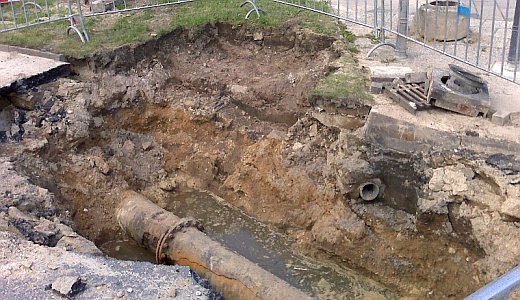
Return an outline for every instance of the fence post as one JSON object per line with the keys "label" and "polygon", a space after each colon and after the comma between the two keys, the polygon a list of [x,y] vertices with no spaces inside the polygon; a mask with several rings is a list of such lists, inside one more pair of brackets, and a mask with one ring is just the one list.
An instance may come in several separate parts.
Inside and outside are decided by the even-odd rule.
{"label": "fence post", "polygon": [[516,0],[515,11],[512,29],[511,35],[511,39],[509,49],[508,58],[508,62],[515,64],[519,63],[518,62],[518,57],[519,53],[518,46],[518,31],[520,15],[520,0]]}
{"label": "fence post", "polygon": [[407,40],[404,36],[408,36],[408,20],[409,0],[399,0],[399,16],[398,14],[399,21],[397,30],[398,34],[396,40],[396,52],[399,57],[407,57]]}

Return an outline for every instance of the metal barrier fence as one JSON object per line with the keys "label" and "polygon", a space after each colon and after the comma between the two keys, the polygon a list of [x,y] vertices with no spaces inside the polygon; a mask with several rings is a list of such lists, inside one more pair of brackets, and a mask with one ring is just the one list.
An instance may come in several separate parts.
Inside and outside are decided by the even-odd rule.
{"label": "metal barrier fence", "polygon": [[195,1],[193,0],[83,0],[46,0],[0,0],[0,33],[5,32],[12,31],[33,26],[41,25],[53,22],[68,21],[68,25],[66,29],[67,36],[72,31],[77,33],[83,43],[89,41],[89,36],[85,26],[85,18],[89,17],[116,13],[120,13],[149,8],[185,3]]}
{"label": "metal barrier fence", "polygon": [[[394,47],[399,55],[406,55],[407,41],[413,42],[484,71],[497,75],[511,81],[519,83],[517,76],[520,44],[518,37],[518,23],[520,16],[520,0],[485,0],[326,0],[274,0],[272,1],[313,11],[366,27],[371,29],[376,37],[380,39],[382,45],[386,45]],[[385,40],[390,34],[396,37],[396,43],[389,43]]]}
{"label": "metal barrier fence", "polygon": [[67,34],[72,30],[78,34],[83,42],[88,41],[89,39],[85,26],[80,0],[77,0],[77,5],[75,6],[73,0],[68,0],[64,1],[58,0],[0,0],[0,32],[5,32],[36,25],[67,20],[69,25],[66,30]]}
{"label": "metal barrier fence", "polygon": [[474,293],[466,297],[464,300],[479,300],[484,299],[497,300],[501,300],[514,299],[510,296],[511,292],[515,292],[518,298],[518,291],[513,291],[520,286],[520,266],[517,266],[508,272]]}

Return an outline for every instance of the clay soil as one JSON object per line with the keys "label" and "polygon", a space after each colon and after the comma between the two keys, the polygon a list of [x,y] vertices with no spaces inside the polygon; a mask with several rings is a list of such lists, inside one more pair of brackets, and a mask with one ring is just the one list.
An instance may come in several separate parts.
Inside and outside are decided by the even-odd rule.
{"label": "clay soil", "polygon": [[[482,274],[473,262],[485,255],[471,237],[454,238],[434,230],[437,223],[434,217],[418,220],[415,214],[386,205],[382,200],[364,204],[355,192],[360,183],[378,173],[369,159],[380,157],[380,152],[363,143],[361,130],[370,109],[370,100],[358,98],[327,99],[312,94],[320,79],[339,69],[348,69],[355,61],[347,42],[315,34],[290,23],[281,28],[252,28],[218,24],[190,30],[180,29],[142,45],[125,47],[73,62],[73,75],[42,86],[35,93],[39,106],[28,113],[25,141],[4,147],[4,155],[17,155],[15,164],[18,171],[29,176],[34,183],[55,193],[57,213],[63,220],[70,220],[75,230],[98,245],[125,237],[114,218],[121,192],[128,189],[139,191],[163,207],[166,194],[194,190],[209,190],[261,221],[281,230],[295,240],[294,248],[305,255],[355,269],[385,284],[407,298],[462,298],[483,284]],[[407,156],[395,160],[412,166],[410,175],[418,184],[427,185],[422,158]]]}

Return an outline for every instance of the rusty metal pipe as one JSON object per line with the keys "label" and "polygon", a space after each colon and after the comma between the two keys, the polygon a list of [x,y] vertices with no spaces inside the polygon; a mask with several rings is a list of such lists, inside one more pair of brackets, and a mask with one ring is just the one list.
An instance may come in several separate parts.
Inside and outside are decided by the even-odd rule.
{"label": "rusty metal pipe", "polygon": [[303,300],[312,298],[243,257],[227,249],[219,243],[212,240],[205,234],[193,226],[177,226],[183,223],[182,219],[154,204],[142,195],[132,191],[123,192],[122,202],[117,212],[117,219],[122,229],[137,242],[149,250],[154,251],[165,261],[188,266],[204,277],[208,279],[215,288],[222,292],[226,299],[294,299]]}

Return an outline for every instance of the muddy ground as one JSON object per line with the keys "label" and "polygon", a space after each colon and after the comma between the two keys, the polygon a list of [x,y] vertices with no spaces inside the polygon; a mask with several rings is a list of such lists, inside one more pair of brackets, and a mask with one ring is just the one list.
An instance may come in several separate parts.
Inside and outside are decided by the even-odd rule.
{"label": "muddy ground", "polygon": [[[348,42],[312,33],[291,22],[281,28],[236,27],[225,23],[190,30],[180,29],[142,45],[124,47],[72,62],[72,75],[22,93],[13,94],[3,100],[3,114],[13,122],[0,148],[6,167],[1,169],[5,177],[7,170],[30,178],[2,185],[2,217],[9,222],[10,230],[17,231],[33,242],[53,247],[63,234],[37,229],[43,220],[66,224],[98,246],[124,236],[114,217],[121,192],[128,189],[139,191],[164,208],[167,194],[198,190],[211,191],[255,218],[282,231],[294,240],[294,249],[310,257],[355,269],[395,290],[405,298],[461,298],[512,267],[520,257],[520,241],[517,174],[514,158],[500,158],[510,169],[477,153],[397,153],[368,144],[363,140],[363,127],[374,99],[348,95],[326,98],[313,90],[321,79],[334,71],[363,76],[356,67],[355,55],[348,51]],[[375,202],[365,202],[359,198],[359,184],[376,178],[381,180],[383,192]],[[19,226],[11,207],[38,218]]]}

